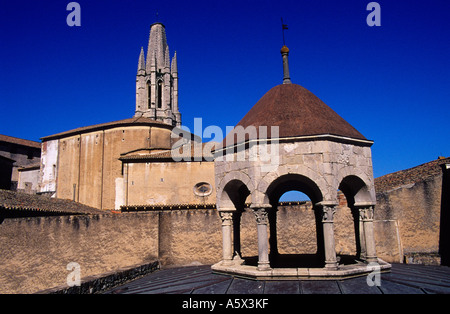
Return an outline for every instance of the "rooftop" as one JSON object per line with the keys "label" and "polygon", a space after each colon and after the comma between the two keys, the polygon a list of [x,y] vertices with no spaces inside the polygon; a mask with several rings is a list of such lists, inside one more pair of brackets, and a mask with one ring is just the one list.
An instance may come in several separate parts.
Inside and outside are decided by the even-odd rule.
{"label": "rooftop", "polygon": [[392,264],[392,272],[380,274],[380,285],[369,286],[367,282],[368,276],[354,278],[333,280],[293,280],[281,281],[251,280],[228,275],[222,275],[211,272],[211,267],[206,265],[163,269],[152,273],[144,277],[115,288],[106,293],[119,294],[421,294],[450,293],[450,268],[443,266],[432,266],[397,264]]}
{"label": "rooftop", "polygon": [[19,192],[0,189],[0,217],[7,218],[38,216],[59,215],[100,214],[105,212],[70,200],[68,200],[53,198],[41,195],[35,195]]}
{"label": "rooftop", "polygon": [[41,143],[29,140],[23,139],[5,135],[0,134],[0,142],[5,142],[19,145],[23,146],[32,147],[34,148],[41,149]]}
{"label": "rooftop", "polygon": [[375,186],[376,192],[383,192],[394,189],[394,188],[413,183],[422,181],[434,176],[441,175],[442,173],[441,165],[450,163],[450,157],[445,158],[441,157],[437,159],[408,169],[407,169],[387,174],[381,177],[375,178]]}
{"label": "rooftop", "polygon": [[[236,126],[242,126],[244,129],[250,126],[254,126],[257,130],[261,126],[267,126],[267,138],[272,138],[270,131],[271,126],[279,126],[279,138],[288,138],[305,136],[326,135],[331,135],[367,141],[365,137],[321,100],[311,92],[300,85],[294,84],[282,84],[274,87],[267,92],[249,111]],[[251,135],[246,134],[246,140],[253,139]],[[234,136],[231,131],[226,137]],[[257,138],[265,138],[257,133]],[[237,143],[236,140],[232,143]]]}
{"label": "rooftop", "polygon": [[110,129],[115,127],[128,126],[143,125],[165,127],[163,128],[173,129],[173,126],[165,123],[148,118],[144,117],[133,117],[135,118],[130,118],[111,122],[82,127],[48,136],[42,137],[41,140],[45,141],[65,137],[74,135],[106,129]]}
{"label": "rooftop", "polygon": [[214,142],[202,143],[191,141],[187,144],[183,145],[171,150],[166,149],[164,150],[156,150],[153,152],[147,149],[148,153],[139,153],[123,154],[118,160],[125,161],[139,161],[146,162],[153,161],[157,162],[166,161],[177,161],[181,160],[186,161],[213,161],[213,154],[210,149],[213,148],[219,143]]}

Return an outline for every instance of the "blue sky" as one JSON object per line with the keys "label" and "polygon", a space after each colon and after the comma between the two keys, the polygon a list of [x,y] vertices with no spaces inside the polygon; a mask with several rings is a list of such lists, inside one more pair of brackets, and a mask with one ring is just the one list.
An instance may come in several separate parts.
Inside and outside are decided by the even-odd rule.
{"label": "blue sky", "polygon": [[310,90],[368,138],[375,141],[372,150],[375,177],[430,161],[441,155],[450,156],[449,134],[450,100],[450,1],[378,1],[381,8],[381,27],[369,27],[366,23],[368,1],[358,0],[334,1],[273,1],[223,0],[193,1],[130,1],[100,0],[78,1],[81,8],[81,27],[69,27],[66,23],[68,1],[59,0],[33,1],[0,1],[0,134],[39,141],[41,137],[84,126],[133,117],[135,105],[135,78],[140,47],[147,46],[150,25],[157,20],[165,24],[171,57],[177,51],[179,75],[179,102],[184,124],[192,130],[194,118],[202,117],[204,126],[217,125],[223,128],[235,125],[269,89],[282,82],[282,67],[280,51],[282,45],[281,16],[289,29],[285,32],[286,44],[290,49],[290,70],[292,81]]}

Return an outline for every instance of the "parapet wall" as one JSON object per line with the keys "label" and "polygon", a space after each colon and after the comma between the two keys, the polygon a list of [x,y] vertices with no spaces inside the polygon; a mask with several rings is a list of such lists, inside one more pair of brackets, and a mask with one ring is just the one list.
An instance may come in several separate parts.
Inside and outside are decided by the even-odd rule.
{"label": "parapet wall", "polygon": [[[64,286],[71,271],[66,269],[69,263],[74,262],[80,264],[81,278],[98,275],[137,265],[147,264],[158,259],[164,268],[170,265],[213,264],[222,259],[222,245],[221,220],[216,209],[193,209],[191,210],[162,210],[145,212],[91,215],[18,218],[4,219],[0,226],[0,246],[2,250],[0,257],[0,293],[31,293],[58,286]],[[280,254],[303,253],[315,253],[317,248],[315,236],[315,226],[314,215],[309,205],[294,205],[292,206],[280,206],[277,213],[277,226],[278,248]],[[244,257],[258,256],[255,215],[247,209],[241,216],[241,252]],[[343,217],[339,213],[336,242],[341,253],[351,251],[354,246],[354,238],[347,239],[348,229],[354,225],[343,210]],[[296,228],[294,223],[299,223],[302,227]],[[351,226],[344,226],[350,222]]]}
{"label": "parapet wall", "polygon": [[155,222],[155,213],[143,213],[141,214],[117,214],[70,216],[60,216],[6,219],[0,224],[0,246],[2,250],[0,256],[0,293],[30,293],[49,288],[66,284],[67,278],[71,271],[67,269],[67,265],[72,262],[79,263],[82,278],[89,276],[105,273],[128,266],[148,263],[157,259],[158,228]]}
{"label": "parapet wall", "polygon": [[[31,293],[50,288],[67,285],[67,278],[71,271],[66,269],[69,263],[74,262],[80,264],[81,278],[96,276],[158,261],[163,268],[170,265],[213,264],[222,259],[221,220],[216,209],[177,209],[147,211],[64,216],[17,218],[6,218],[0,225],[0,293]],[[377,255],[388,262],[402,262],[411,254],[432,254],[440,250],[440,226],[441,193],[443,184],[442,175],[437,175],[426,180],[377,194],[378,204],[375,208],[374,227]],[[278,206],[276,231],[278,253],[283,254],[313,254],[317,251],[315,217],[310,202],[306,204]],[[353,217],[343,198],[340,202],[334,218],[336,253],[340,255],[356,255],[355,233]],[[243,257],[258,256],[257,237],[255,216],[249,208],[242,213],[240,231],[241,253]],[[448,227],[448,217],[443,221]]]}

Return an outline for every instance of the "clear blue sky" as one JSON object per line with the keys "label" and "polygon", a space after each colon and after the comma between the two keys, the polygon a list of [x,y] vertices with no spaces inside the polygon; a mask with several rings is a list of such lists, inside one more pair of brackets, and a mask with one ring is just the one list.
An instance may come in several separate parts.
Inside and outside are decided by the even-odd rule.
{"label": "clear blue sky", "polygon": [[375,177],[437,159],[438,155],[450,156],[449,134],[450,96],[450,1],[378,1],[381,7],[381,27],[369,27],[366,23],[368,1],[360,0],[330,1],[272,1],[225,0],[191,1],[151,1],[81,0],[81,27],[69,27],[66,23],[68,0],[0,1],[0,134],[39,141],[41,137],[84,126],[133,117],[135,105],[135,78],[140,47],[147,46],[150,25],[157,19],[165,24],[171,56],[177,51],[179,75],[179,102],[184,124],[192,130],[194,118],[203,117],[203,126],[217,125],[223,128],[235,125],[270,88],[282,82],[282,67],[280,51],[282,45],[281,16],[287,26],[286,43],[290,50],[290,69],[292,81],[309,89],[368,138],[375,141],[372,149]]}

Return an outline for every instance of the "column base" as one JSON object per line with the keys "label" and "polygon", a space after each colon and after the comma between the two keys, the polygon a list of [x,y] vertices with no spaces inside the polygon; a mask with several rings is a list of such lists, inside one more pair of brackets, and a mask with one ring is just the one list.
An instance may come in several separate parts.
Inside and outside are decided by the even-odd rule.
{"label": "column base", "polygon": [[258,262],[257,270],[260,271],[264,271],[271,270],[271,268],[269,262]]}
{"label": "column base", "polygon": [[374,262],[378,262],[378,258],[376,256],[374,257],[368,257],[366,256],[364,260],[369,263]]}
{"label": "column base", "polygon": [[390,271],[391,265],[385,262],[381,259],[378,259],[378,265],[368,265],[365,263],[359,262],[355,264],[343,265],[339,265],[338,269],[328,268],[330,267],[316,268],[270,268],[267,264],[263,265],[269,268],[260,269],[258,266],[245,265],[223,266],[220,262],[211,266],[213,272],[231,275],[237,275],[242,277],[260,280],[318,280],[332,280],[350,278],[358,276],[366,276],[375,270],[379,270],[381,272],[386,272]]}
{"label": "column base", "polygon": [[338,265],[336,261],[325,261],[325,268],[331,270],[336,270],[338,269]]}
{"label": "column base", "polygon": [[232,261],[234,260],[222,260],[221,263],[222,266],[233,266],[236,264]]}

